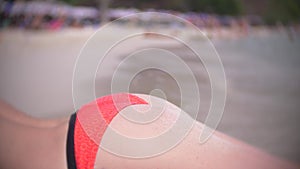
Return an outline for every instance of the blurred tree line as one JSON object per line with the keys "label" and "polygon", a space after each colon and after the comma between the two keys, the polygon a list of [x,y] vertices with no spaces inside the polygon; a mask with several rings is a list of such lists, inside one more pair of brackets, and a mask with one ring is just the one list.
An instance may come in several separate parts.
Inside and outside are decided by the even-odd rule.
{"label": "blurred tree line", "polygon": [[227,15],[236,16],[240,15],[244,13],[243,6],[242,2],[239,0],[189,0],[188,3],[189,8],[191,11],[202,12],[211,13],[215,13],[221,15]]}
{"label": "blurred tree line", "polygon": [[285,25],[289,24],[293,24],[295,22],[300,22],[300,0],[270,0],[265,16],[263,16],[267,24],[275,24],[280,23]]}
{"label": "blurred tree line", "polygon": [[[117,7],[145,9],[153,8],[156,9],[167,9],[180,11],[185,12],[190,11],[207,13],[211,13],[221,15],[238,16],[250,14],[254,14],[259,15],[264,18],[267,24],[275,24],[279,22],[283,24],[289,24],[300,21],[300,0],[262,0],[258,1],[252,0],[106,0],[109,2],[109,6],[114,8]],[[72,5],[90,5],[98,7],[101,6],[101,1],[105,1],[103,0],[60,0]],[[261,9],[262,12],[255,13],[257,9]],[[247,8],[248,4],[252,6],[252,9]]]}

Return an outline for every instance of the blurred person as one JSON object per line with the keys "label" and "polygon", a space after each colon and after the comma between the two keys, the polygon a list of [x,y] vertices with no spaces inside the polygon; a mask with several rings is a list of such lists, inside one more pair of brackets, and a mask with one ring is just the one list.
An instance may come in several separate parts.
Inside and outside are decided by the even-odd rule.
{"label": "blurred person", "polygon": [[[84,122],[78,123],[78,117],[96,113],[92,106],[96,105],[99,109],[108,111],[100,111],[104,119],[110,118],[110,126],[115,129],[128,135],[138,135],[143,136],[156,135],[163,132],[175,123],[178,116],[182,115],[187,122],[193,119],[179,108],[172,104],[162,99],[152,96],[137,94],[126,94],[124,93],[111,96],[105,96],[81,107],[76,113],[69,117],[58,119],[37,119],[29,116],[15,109],[4,102],[0,102],[0,168],[3,169],[53,169],[75,169],[92,168],[101,169],[105,168],[110,169],[118,168],[129,169],[152,168],[160,169],[165,168],[180,169],[185,168],[190,169],[209,168],[216,169],[223,168],[238,169],[242,168],[273,169],[286,169],[300,168],[295,165],[272,156],[257,149],[223,134],[219,132],[215,132],[209,140],[203,144],[199,144],[199,135],[204,125],[197,121],[185,138],[176,146],[172,149],[162,154],[153,157],[138,159],[128,158],[115,155],[100,148],[95,149],[95,142],[85,139],[90,139],[85,132],[82,132]],[[138,127],[129,124],[120,114],[114,113],[115,108],[115,104],[119,104],[123,105],[121,111],[126,111],[125,106],[131,106],[135,104],[139,104],[142,113],[157,113],[161,106],[165,106],[161,115],[154,122]],[[130,104],[125,105],[120,102],[112,103],[112,97],[117,96],[121,101],[125,97],[130,97]],[[100,137],[105,137],[106,127],[102,124],[98,124],[102,130]],[[99,155],[95,158],[97,150]],[[162,146],[159,143],[154,146]]]}
{"label": "blurred person", "polygon": [[2,7],[0,14],[0,27],[7,28],[5,27],[10,26],[11,22],[11,17],[10,17],[12,9],[14,5],[14,0],[10,0],[12,1],[2,2],[0,2],[1,7]]}
{"label": "blurred person", "polygon": [[35,29],[33,30],[38,30],[42,28],[43,20],[44,15],[38,14],[36,14],[33,18],[33,19],[31,23],[30,28]]}
{"label": "blurred person", "polygon": [[239,26],[239,32],[241,37],[243,37],[248,36],[249,32],[249,26],[248,22],[245,18],[241,18],[241,20],[240,18],[238,22]]}
{"label": "blurred person", "polygon": [[55,18],[50,22],[49,27],[50,30],[57,30],[61,29],[64,25],[66,20],[66,16],[62,14],[61,14],[56,18]]}

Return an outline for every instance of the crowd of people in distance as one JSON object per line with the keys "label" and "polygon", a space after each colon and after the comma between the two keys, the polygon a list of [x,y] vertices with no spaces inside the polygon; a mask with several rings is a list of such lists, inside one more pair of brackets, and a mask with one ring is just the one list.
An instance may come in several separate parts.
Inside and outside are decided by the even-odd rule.
{"label": "crowd of people in distance", "polygon": [[[83,26],[98,25],[101,21],[99,17],[100,13],[98,9],[93,7],[85,7],[71,6],[64,4],[47,2],[39,1],[32,1],[26,2],[18,1],[14,3],[10,2],[0,1],[1,24],[1,28],[10,27],[15,27],[32,29],[51,28],[59,28],[71,26]],[[173,11],[165,10],[156,10],[152,9],[148,11],[151,11],[169,13],[173,14],[188,20],[198,27],[211,27],[216,25],[225,26],[230,26],[234,22],[238,24],[244,24],[245,19],[241,19],[228,16],[220,16],[201,13],[190,12],[186,13],[182,13]],[[110,9],[108,12],[107,17],[111,20],[131,14],[138,12],[141,12],[137,9]],[[257,17],[251,17],[251,24],[262,24],[261,18]]]}
{"label": "crowd of people in distance", "polygon": [[[0,29],[10,28],[14,28],[34,30],[59,30],[65,28],[74,28],[93,27],[98,28],[101,24],[101,15],[101,11],[94,7],[72,6],[57,2],[37,1],[15,1],[17,2],[0,1]],[[222,34],[222,31],[227,30],[235,31],[235,35],[247,36],[251,27],[263,27],[264,23],[262,18],[258,16],[246,16],[242,17],[224,16],[213,14],[190,12],[182,12],[167,10],[149,9],[145,11],[168,13],[187,20],[202,30],[218,35]],[[110,21],[138,12],[144,12],[134,8],[129,9],[109,9],[106,13],[106,20]],[[127,21],[131,24],[136,24],[136,26],[149,26],[149,24],[143,24],[148,22],[163,24],[174,27],[174,22],[171,21],[167,22],[160,20],[162,18],[139,18],[138,21]],[[290,27],[286,30],[293,31],[299,31],[299,23],[298,25]]]}

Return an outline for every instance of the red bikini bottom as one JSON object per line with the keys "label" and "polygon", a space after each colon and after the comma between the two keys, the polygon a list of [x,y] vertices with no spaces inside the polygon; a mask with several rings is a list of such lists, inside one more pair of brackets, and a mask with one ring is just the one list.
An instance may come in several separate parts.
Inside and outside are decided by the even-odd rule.
{"label": "red bikini bottom", "polygon": [[69,169],[93,169],[95,164],[96,155],[100,145],[102,137],[107,127],[115,116],[123,109],[128,106],[136,104],[147,104],[147,102],[140,98],[134,95],[126,93],[119,94],[115,94],[106,96],[99,98],[92,102],[83,106],[75,113],[71,117],[69,122],[69,126],[67,140],[67,161]]}

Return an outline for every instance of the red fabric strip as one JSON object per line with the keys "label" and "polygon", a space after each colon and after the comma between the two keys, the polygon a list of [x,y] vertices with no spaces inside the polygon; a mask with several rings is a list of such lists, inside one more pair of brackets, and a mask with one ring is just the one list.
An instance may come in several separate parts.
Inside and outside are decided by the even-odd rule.
{"label": "red fabric strip", "polygon": [[136,104],[147,104],[147,102],[137,96],[126,93],[119,94],[115,94],[99,98],[92,102],[81,107],[77,114],[75,125],[74,136],[75,156],[77,169],[93,169],[94,167],[97,152],[103,135],[105,131],[109,124],[118,113],[120,111],[128,106]]}

